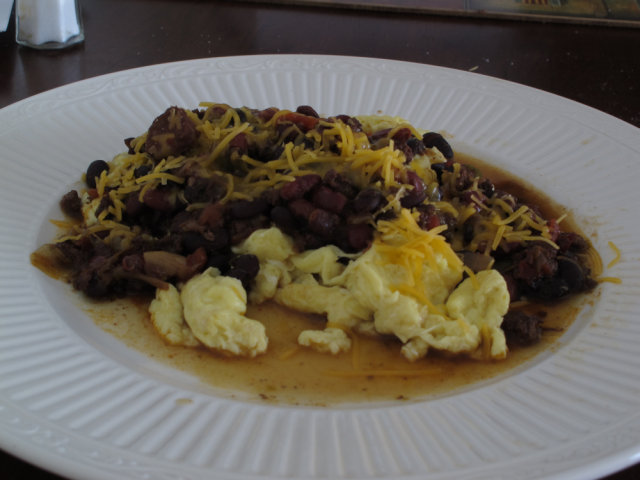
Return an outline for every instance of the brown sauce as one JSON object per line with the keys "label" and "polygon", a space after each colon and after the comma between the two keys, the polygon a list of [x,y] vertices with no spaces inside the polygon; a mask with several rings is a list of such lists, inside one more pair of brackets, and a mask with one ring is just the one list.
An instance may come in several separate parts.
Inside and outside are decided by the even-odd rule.
{"label": "brown sauce", "polygon": [[[283,404],[322,405],[369,402],[410,401],[449,394],[524,368],[538,355],[552,352],[560,343],[556,341],[565,332],[585,304],[594,300],[593,293],[573,298],[554,305],[531,305],[522,307],[534,313],[545,312],[543,340],[534,346],[511,349],[505,361],[482,361],[463,357],[454,358],[433,352],[415,363],[408,362],[400,353],[400,344],[394,339],[357,337],[351,352],[335,355],[322,354],[297,345],[297,336],[303,329],[323,329],[323,319],[293,311],[270,302],[248,308],[247,316],[265,323],[269,340],[268,352],[253,359],[223,357],[204,349],[191,349],[167,345],[153,329],[147,313],[148,300],[123,299],[108,303],[94,303],[85,307],[97,325],[135,349],[158,361],[196,376],[205,383],[227,391],[232,398],[235,392],[256,400]],[[472,158],[457,154],[457,160],[477,167],[500,188],[538,206],[547,218],[557,217],[564,213],[560,207],[529,185],[491,166]],[[579,231],[569,215],[563,223],[564,230]]]}
{"label": "brown sauce", "polygon": [[[400,353],[400,342],[390,338],[355,337],[351,352],[336,355],[322,354],[297,345],[297,336],[302,330],[323,328],[324,320],[317,316],[301,314],[271,302],[248,307],[247,316],[264,322],[270,342],[267,353],[252,359],[223,357],[204,348],[186,348],[167,345],[151,325],[147,311],[149,299],[129,298],[108,302],[91,302],[79,296],[81,306],[100,328],[156,361],[196,376],[204,383],[228,395],[281,404],[324,405],[371,402],[410,401],[450,394],[517,371],[561,345],[557,340],[565,333],[582,307],[596,299],[592,293],[575,297],[553,305],[526,305],[522,307],[533,313],[544,311],[544,331],[542,341],[533,346],[510,349],[507,360],[489,361],[449,356],[432,351],[424,358],[414,363],[408,362]],[[526,202],[537,205],[545,218],[556,218],[565,213],[563,209],[532,186],[495,167],[457,152],[456,160],[476,167],[499,188],[516,195]],[[58,271],[50,256],[36,251],[31,258],[33,265],[57,280],[65,280],[64,272]],[[580,232],[568,211],[562,225],[564,230]],[[600,274],[599,265],[592,265],[594,278]]]}
{"label": "brown sauce", "polygon": [[86,309],[98,326],[117,337],[131,347],[144,353],[153,359],[196,376],[204,383],[229,392],[229,396],[242,392],[241,396],[274,403],[323,406],[341,403],[403,401],[412,401],[445,394],[483,382],[511,371],[531,360],[540,353],[553,351],[557,339],[570,325],[585,299],[579,298],[546,308],[545,331],[542,341],[534,346],[511,350],[506,361],[488,361],[449,357],[432,352],[423,359],[411,364],[400,353],[400,345],[396,340],[359,337],[355,340],[358,346],[350,352],[334,356],[297,346],[297,336],[303,329],[322,328],[323,320],[290,310],[271,302],[248,308],[247,316],[264,322],[269,338],[268,352],[253,359],[223,357],[204,349],[192,349],[167,345],[153,329],[146,312],[147,303],[138,299],[123,299],[108,303],[93,304]]}

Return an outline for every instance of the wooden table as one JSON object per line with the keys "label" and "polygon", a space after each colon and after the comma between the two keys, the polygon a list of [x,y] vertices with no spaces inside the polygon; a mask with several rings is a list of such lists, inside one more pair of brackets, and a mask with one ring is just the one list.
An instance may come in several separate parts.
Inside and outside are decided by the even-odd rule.
{"label": "wooden table", "polygon": [[[403,60],[467,70],[517,82],[576,100],[640,127],[640,29],[586,26],[574,24],[552,24],[411,14],[199,0],[180,1],[160,0],[82,0],[86,42],[64,51],[38,51],[16,46],[13,22],[8,31],[0,34],[0,107],[64,84],[119,70],[165,62],[216,56],[286,53],[331,54],[374,57]],[[57,477],[0,451],[0,476],[5,479],[53,480]],[[640,478],[640,464],[606,478],[618,480]]]}

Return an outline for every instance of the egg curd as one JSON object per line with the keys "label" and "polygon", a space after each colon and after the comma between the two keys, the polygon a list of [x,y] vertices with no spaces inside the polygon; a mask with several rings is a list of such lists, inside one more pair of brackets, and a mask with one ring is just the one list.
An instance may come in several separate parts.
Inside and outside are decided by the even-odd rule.
{"label": "egg curd", "polygon": [[[304,330],[298,337],[299,345],[323,352],[334,354],[350,350],[352,334],[393,335],[402,343],[401,352],[410,362],[424,357],[431,348],[456,354],[478,352],[486,358],[502,359],[507,355],[507,345],[500,324],[509,307],[509,295],[503,275],[492,269],[471,274],[463,280],[465,269],[462,262],[440,234],[440,227],[427,232],[420,229],[410,212],[404,208],[398,218],[380,223],[378,233],[371,247],[361,254],[347,254],[332,245],[296,254],[292,240],[276,227],[258,230],[233,249],[238,253],[257,255],[261,268],[248,298],[240,280],[222,276],[218,270],[210,268],[181,285],[181,289],[158,289],[150,308],[152,321],[159,334],[169,343],[193,346],[194,339],[209,348],[227,355],[255,356],[266,351],[268,342],[264,326],[258,321],[245,316],[247,300],[257,304],[271,299],[280,304],[301,312],[324,315],[327,321],[325,330]],[[347,258],[351,259],[346,266],[339,260]]]}

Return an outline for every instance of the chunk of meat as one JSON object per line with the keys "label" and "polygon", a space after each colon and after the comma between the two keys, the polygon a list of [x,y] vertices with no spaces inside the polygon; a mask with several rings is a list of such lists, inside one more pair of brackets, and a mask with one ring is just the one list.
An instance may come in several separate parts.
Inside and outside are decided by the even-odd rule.
{"label": "chunk of meat", "polygon": [[525,313],[521,311],[509,311],[504,317],[501,327],[505,334],[508,345],[530,345],[536,343],[541,339],[542,331],[542,319],[538,316]]}
{"label": "chunk of meat", "polygon": [[198,132],[194,123],[189,117],[187,113],[184,109],[178,107],[172,106],[154,120],[148,131],[148,135],[145,144],[145,149],[156,161],[171,155],[176,156],[186,152],[194,143],[198,137]]}

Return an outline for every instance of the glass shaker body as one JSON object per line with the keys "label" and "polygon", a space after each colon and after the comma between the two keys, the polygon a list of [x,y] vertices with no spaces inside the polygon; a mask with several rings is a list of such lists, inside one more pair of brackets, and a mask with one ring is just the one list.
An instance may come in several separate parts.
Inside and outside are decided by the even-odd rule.
{"label": "glass shaker body", "polygon": [[16,42],[21,45],[39,49],[61,49],[82,42],[84,38],[84,32],[78,0],[16,0]]}

